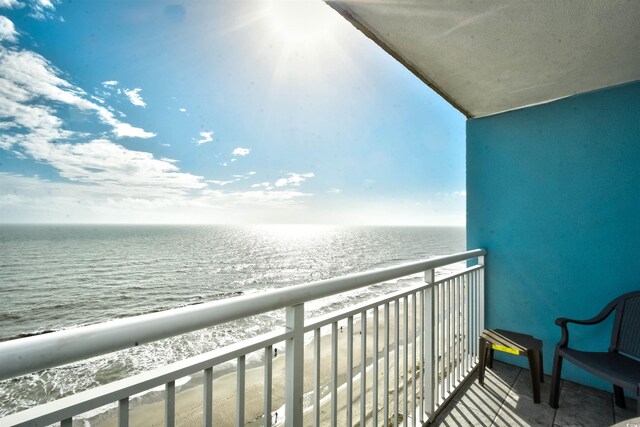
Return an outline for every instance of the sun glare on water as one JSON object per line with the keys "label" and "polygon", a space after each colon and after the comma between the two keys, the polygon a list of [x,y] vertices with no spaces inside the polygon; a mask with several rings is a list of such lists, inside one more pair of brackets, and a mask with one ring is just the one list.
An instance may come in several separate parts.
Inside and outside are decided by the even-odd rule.
{"label": "sun glare on water", "polygon": [[331,32],[339,15],[321,0],[269,0],[267,6],[267,13],[273,31],[286,43],[292,45],[317,45],[331,37]]}
{"label": "sun glare on water", "polygon": [[295,224],[269,224],[267,225],[254,226],[255,230],[264,237],[270,240],[285,243],[297,240],[312,240],[326,237],[336,232],[341,227],[329,225]]}

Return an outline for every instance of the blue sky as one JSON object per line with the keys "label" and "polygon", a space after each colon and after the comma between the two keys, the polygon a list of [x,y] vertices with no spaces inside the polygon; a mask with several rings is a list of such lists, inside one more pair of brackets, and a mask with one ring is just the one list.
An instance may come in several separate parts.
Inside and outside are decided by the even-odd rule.
{"label": "blue sky", "polygon": [[0,222],[145,223],[328,223],[351,224],[464,224],[465,202],[464,117],[320,0],[276,1],[199,1],[180,2],[115,0],[104,1],[0,0]]}

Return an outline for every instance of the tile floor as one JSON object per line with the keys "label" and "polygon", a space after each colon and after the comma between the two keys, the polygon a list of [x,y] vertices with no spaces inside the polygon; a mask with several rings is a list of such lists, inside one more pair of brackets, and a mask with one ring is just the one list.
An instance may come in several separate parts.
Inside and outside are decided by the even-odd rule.
{"label": "tile floor", "polygon": [[[541,388],[541,403],[534,405],[529,370],[495,361],[493,369],[487,369],[484,388],[477,383],[477,371],[471,380],[467,382],[437,418],[432,425],[449,427],[484,426],[508,427],[531,426],[565,427],[582,426],[609,426],[636,417],[636,401],[628,398],[626,410],[614,406],[612,394],[563,380],[559,407],[556,411],[548,405],[550,377],[546,376]],[[631,419],[629,427],[640,427],[640,421]]]}

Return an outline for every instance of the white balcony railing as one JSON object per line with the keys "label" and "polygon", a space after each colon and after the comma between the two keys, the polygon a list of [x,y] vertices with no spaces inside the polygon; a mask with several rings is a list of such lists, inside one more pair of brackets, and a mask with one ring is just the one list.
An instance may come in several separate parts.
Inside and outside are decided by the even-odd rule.
{"label": "white balcony railing", "polygon": [[[274,402],[272,391],[272,354],[275,345],[285,342],[285,381],[284,406],[284,422],[286,426],[319,425],[420,425],[433,419],[454,391],[473,370],[477,362],[477,338],[484,325],[484,250],[478,249],[462,253],[246,296],[123,319],[0,343],[0,380],[6,379],[274,310],[286,308],[286,328],[266,334],[7,416],[0,420],[0,425],[46,425],[59,422],[61,426],[72,426],[74,416],[117,401],[118,425],[129,426],[130,396],[164,385],[165,425],[172,426],[176,423],[176,379],[203,372],[202,424],[208,426],[221,418],[214,413],[214,366],[236,360],[236,389],[235,420],[222,420],[227,424],[242,426],[247,422],[257,420],[265,426],[271,426]],[[305,320],[305,304],[313,300],[424,272],[423,284],[317,318]],[[245,356],[256,351],[264,351],[263,409],[260,416],[245,420]],[[477,264],[444,277],[435,277],[436,268],[477,258]],[[322,344],[330,346],[330,367],[322,366]],[[313,343],[313,355],[304,355],[306,333]],[[346,322],[346,348],[338,348],[339,338]],[[305,382],[305,364],[312,364],[313,380]],[[338,373],[344,370],[338,361],[346,363],[346,380]],[[328,329],[330,338],[323,340],[322,332]]]}

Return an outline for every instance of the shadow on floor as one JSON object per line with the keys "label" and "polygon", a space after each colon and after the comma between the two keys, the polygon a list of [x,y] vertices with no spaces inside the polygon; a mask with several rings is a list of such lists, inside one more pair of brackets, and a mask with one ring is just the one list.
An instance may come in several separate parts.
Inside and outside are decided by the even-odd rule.
{"label": "shadow on floor", "polygon": [[541,404],[533,404],[530,370],[495,361],[492,369],[486,369],[485,388],[478,384],[477,373],[465,384],[432,425],[457,427],[478,426],[517,427],[532,426],[565,427],[584,426],[589,427],[609,426],[636,417],[636,400],[627,398],[627,409],[618,408],[613,403],[613,394],[563,380],[559,407],[556,411],[548,405],[550,377],[546,376],[541,388]]}

